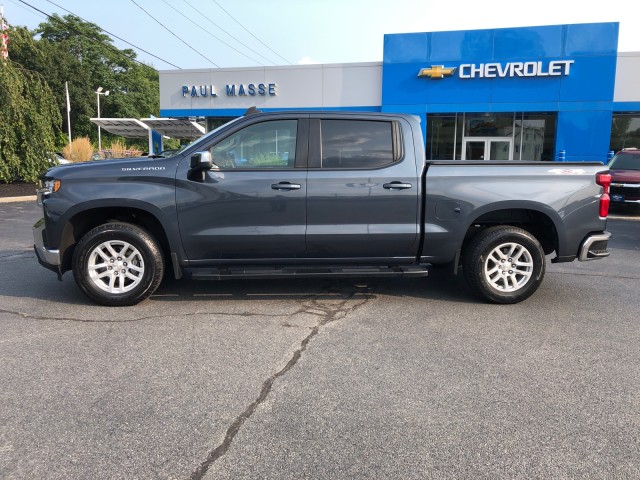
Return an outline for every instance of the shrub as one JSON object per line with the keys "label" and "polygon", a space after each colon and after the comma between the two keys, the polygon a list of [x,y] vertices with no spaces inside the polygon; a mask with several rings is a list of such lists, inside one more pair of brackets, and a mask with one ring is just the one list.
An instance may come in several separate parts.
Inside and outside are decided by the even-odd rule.
{"label": "shrub", "polygon": [[65,158],[74,162],[78,162],[87,161],[91,159],[94,151],[93,147],[88,137],[81,137],[75,139],[69,144],[64,147],[63,151],[63,155]]}
{"label": "shrub", "polygon": [[114,140],[108,149],[104,149],[103,152],[106,158],[117,158],[132,157],[141,156],[142,152],[138,147],[134,146],[128,147],[123,141],[119,140]]}
{"label": "shrub", "polygon": [[62,121],[50,87],[38,74],[13,65],[11,61],[0,61],[0,181],[9,182],[20,179],[32,182],[37,180],[40,174],[51,166],[47,152],[55,152],[55,141]]}

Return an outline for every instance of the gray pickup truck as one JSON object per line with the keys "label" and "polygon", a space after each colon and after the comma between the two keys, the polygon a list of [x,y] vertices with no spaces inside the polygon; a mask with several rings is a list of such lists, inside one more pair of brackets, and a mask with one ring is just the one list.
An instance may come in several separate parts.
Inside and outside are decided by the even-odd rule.
{"label": "gray pickup truck", "polygon": [[34,227],[35,250],[41,264],[61,275],[71,269],[79,288],[94,301],[106,305],[133,305],[152,295],[170,267],[176,278],[216,279],[327,276],[425,276],[431,265],[449,264],[455,274],[461,269],[472,290],[488,301],[511,304],[526,299],[539,287],[545,272],[545,255],[555,253],[552,263],[608,257],[606,222],[610,176],[600,163],[426,161],[420,119],[409,115],[372,113],[289,112],[247,114],[212,131],[171,158],[110,160],[55,167],[45,173],[37,196],[45,215]]}

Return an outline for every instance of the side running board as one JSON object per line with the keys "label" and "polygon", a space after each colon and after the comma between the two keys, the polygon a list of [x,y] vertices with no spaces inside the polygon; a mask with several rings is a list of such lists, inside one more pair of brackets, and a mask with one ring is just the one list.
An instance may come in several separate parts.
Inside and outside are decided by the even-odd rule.
{"label": "side running board", "polygon": [[322,266],[270,268],[264,267],[193,268],[185,269],[185,275],[194,279],[201,280],[249,279],[280,278],[347,277],[420,277],[428,275],[429,264],[406,266],[365,266],[361,267],[349,266]]}

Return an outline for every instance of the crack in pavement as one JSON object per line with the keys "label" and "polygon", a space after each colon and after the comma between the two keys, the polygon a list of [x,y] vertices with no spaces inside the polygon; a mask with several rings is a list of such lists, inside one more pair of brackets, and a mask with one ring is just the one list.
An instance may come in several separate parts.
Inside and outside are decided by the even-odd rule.
{"label": "crack in pavement", "polygon": [[[213,315],[237,317],[267,317],[271,318],[288,317],[293,317],[301,314],[318,315],[317,313],[309,312],[299,309],[291,313],[274,314],[247,312],[236,313],[226,312],[187,312],[162,315],[153,315],[135,318],[118,320],[98,319],[88,319],[68,317],[58,317],[54,318],[50,317],[34,315],[18,311],[0,309],[0,314],[3,313],[20,317],[25,319],[43,321],[51,321],[89,323],[130,323],[158,319],[177,317],[189,317],[207,315]],[[292,327],[295,325],[284,325]]]}
{"label": "crack in pavement", "polygon": [[213,315],[237,317],[248,317],[293,318],[300,315],[307,315],[318,318],[315,326],[301,326],[293,325],[285,320],[282,327],[312,329],[302,340],[300,344],[284,367],[264,381],[257,398],[244,409],[227,429],[222,443],[211,450],[203,462],[193,472],[189,478],[196,480],[202,479],[217,460],[226,454],[243,425],[267,399],[276,380],[291,370],[298,362],[314,337],[318,335],[323,327],[330,323],[343,319],[375,297],[368,286],[354,286],[339,288],[330,288],[324,287],[321,292],[314,293],[305,298],[300,300],[300,307],[290,313],[274,314],[247,312],[236,313],[213,311],[186,312],[161,315],[151,315],[128,319],[118,320],[76,318],[72,317],[62,317],[54,318],[6,309],[0,309],[0,314],[4,313],[26,319],[40,321],[95,323],[126,323],[180,317],[191,317],[207,315]]}
{"label": "crack in pavement", "polygon": [[[254,414],[257,409],[267,398],[272,389],[274,382],[279,378],[283,376],[295,366],[302,356],[311,341],[320,331],[323,326],[346,317],[358,308],[364,305],[373,297],[368,294],[368,288],[363,292],[361,287],[355,287],[356,290],[349,292],[339,292],[347,297],[333,305],[323,305],[318,303],[322,298],[311,299],[310,304],[305,308],[301,309],[305,313],[317,314],[317,312],[322,312],[322,316],[306,337],[302,340],[299,348],[295,350],[291,358],[283,368],[268,378],[263,384],[259,395],[235,420],[228,428],[222,443],[212,450],[207,457],[190,476],[190,480],[201,480],[216,461],[226,454],[236,436],[245,422]],[[365,293],[364,298],[349,307],[345,308],[359,293]]]}
{"label": "crack in pavement", "polygon": [[[187,312],[147,316],[117,320],[67,317],[55,317],[35,315],[19,311],[0,308],[0,314],[3,313],[16,316],[29,320],[88,323],[129,323],[140,322],[148,320],[161,319],[176,317],[190,317],[208,315],[219,316],[242,317],[264,317],[269,318],[294,317],[303,314],[314,316],[322,317],[326,315],[326,311],[322,308],[317,308],[315,312],[312,307],[303,306],[290,313],[267,313],[251,312],[247,311],[238,313],[219,311],[205,311]],[[316,294],[310,294],[305,299],[305,301],[311,300],[311,303],[324,298]],[[282,326],[289,327],[299,327],[301,326],[289,324],[286,321]],[[321,295],[328,293],[344,293],[338,292],[322,292]],[[353,294],[357,295],[358,291]]]}

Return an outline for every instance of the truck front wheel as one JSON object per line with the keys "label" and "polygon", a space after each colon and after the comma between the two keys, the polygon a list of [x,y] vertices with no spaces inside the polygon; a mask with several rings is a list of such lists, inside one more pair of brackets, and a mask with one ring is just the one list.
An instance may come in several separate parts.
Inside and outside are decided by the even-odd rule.
{"label": "truck front wheel", "polygon": [[506,304],[517,303],[527,298],[537,290],[542,281],[545,271],[545,258],[543,249],[535,237],[525,230],[517,227],[507,226],[497,226],[488,228],[475,236],[465,250],[463,261],[463,270],[464,276],[473,291],[482,297],[492,302]]}
{"label": "truck front wheel", "polygon": [[164,269],[163,255],[154,238],[146,231],[132,224],[114,222],[98,226],[85,234],[77,245],[73,257],[73,272],[76,283],[87,296],[98,303],[109,306],[124,306],[135,305],[150,296],[157,288],[162,280]]}

